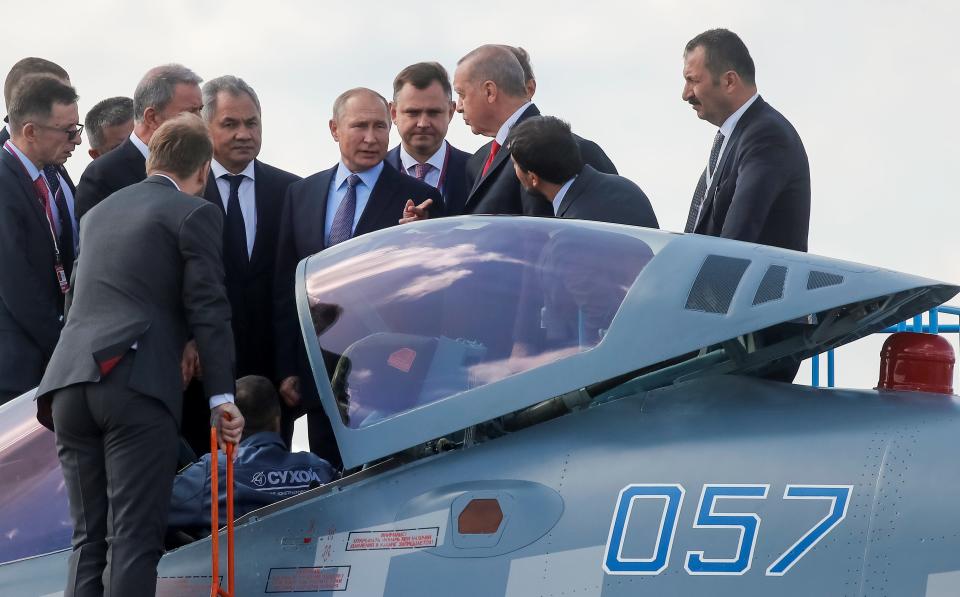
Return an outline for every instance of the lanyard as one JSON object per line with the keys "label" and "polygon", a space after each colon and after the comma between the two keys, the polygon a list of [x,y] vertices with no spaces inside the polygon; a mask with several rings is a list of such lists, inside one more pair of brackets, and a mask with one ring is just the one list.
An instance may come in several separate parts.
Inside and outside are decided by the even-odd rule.
{"label": "lanyard", "polygon": [[[51,205],[51,191],[48,185],[46,195],[37,188],[37,184],[47,184],[41,171],[37,180],[32,181],[34,186],[34,194],[43,207],[47,221],[55,254],[55,271],[62,294],[66,294],[69,290],[69,282],[66,277],[65,271],[62,264],[62,260],[54,222],[54,218]],[[9,140],[4,145],[4,149],[14,157],[16,158],[24,174],[30,179],[30,174]],[[70,225],[69,221],[65,225]]]}

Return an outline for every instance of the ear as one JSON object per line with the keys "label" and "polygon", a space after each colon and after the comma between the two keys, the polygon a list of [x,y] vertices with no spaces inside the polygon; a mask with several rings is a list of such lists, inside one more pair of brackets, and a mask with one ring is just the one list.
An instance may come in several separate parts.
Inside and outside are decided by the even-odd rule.
{"label": "ear", "polygon": [[724,73],[721,80],[725,89],[729,91],[739,86],[740,78],[738,74],[735,71],[731,70]]}
{"label": "ear", "polygon": [[539,176],[535,173],[531,171],[527,173],[530,185],[530,187],[539,190],[541,186],[541,180]]}
{"label": "ear", "polygon": [[329,122],[329,128],[332,136],[335,141],[339,143],[338,125],[335,119],[331,119]]}
{"label": "ear", "polygon": [[91,148],[88,149],[88,155],[92,158],[90,159],[95,159],[100,156],[100,152],[98,150]]}
{"label": "ear", "polygon": [[21,129],[21,133],[24,138],[28,141],[32,142],[36,139],[37,131],[37,127],[32,123],[26,123]]}
{"label": "ear", "polygon": [[390,102],[388,103],[390,119],[396,124],[397,118],[397,111],[395,102]]}
{"label": "ear", "polygon": [[455,101],[450,101],[449,104],[449,115],[448,122],[452,121],[453,118],[456,111],[457,106],[457,102]]}
{"label": "ear", "polygon": [[487,80],[482,85],[482,92],[486,99],[487,103],[495,103],[498,93],[497,85],[492,81]]}
{"label": "ear", "polygon": [[144,110],[143,120],[150,130],[156,130],[162,123],[159,112],[153,107],[149,107]]}
{"label": "ear", "polygon": [[530,79],[525,85],[527,93],[528,99],[532,99],[536,91],[537,84],[535,79]]}
{"label": "ear", "polygon": [[211,162],[212,161],[208,160],[199,168],[197,175],[196,181],[200,187],[200,194],[202,194],[206,188],[207,179],[210,172]]}

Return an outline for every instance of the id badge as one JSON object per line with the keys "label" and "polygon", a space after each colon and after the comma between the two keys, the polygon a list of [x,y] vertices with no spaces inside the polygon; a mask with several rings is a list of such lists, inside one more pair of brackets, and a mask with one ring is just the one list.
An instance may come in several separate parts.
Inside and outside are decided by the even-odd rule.
{"label": "id badge", "polygon": [[70,290],[70,286],[64,269],[62,265],[58,263],[55,265],[55,269],[58,282],[60,287],[61,293],[65,295]]}

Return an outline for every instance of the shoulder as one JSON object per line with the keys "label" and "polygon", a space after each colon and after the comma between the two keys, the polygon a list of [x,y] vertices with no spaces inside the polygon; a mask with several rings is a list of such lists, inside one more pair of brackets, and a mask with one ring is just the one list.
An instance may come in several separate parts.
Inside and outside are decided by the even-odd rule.
{"label": "shoulder", "polygon": [[744,140],[761,139],[799,141],[799,135],[788,119],[761,98],[757,98],[756,103],[747,110],[741,121],[744,126],[742,135]]}
{"label": "shoulder", "polygon": [[450,151],[450,159],[451,163],[466,163],[472,156],[472,154],[461,150],[448,143],[448,147]]}
{"label": "shoulder", "polygon": [[259,171],[259,173],[265,176],[269,182],[280,185],[285,186],[297,181],[302,180],[300,176],[286,171],[261,161],[257,160],[256,167]]}
{"label": "shoulder", "polygon": [[332,168],[318,172],[301,179],[299,179],[291,183],[288,188],[290,194],[295,195],[302,194],[307,191],[311,192],[315,192],[318,186],[325,185],[329,185],[330,179],[336,171],[337,165]]}

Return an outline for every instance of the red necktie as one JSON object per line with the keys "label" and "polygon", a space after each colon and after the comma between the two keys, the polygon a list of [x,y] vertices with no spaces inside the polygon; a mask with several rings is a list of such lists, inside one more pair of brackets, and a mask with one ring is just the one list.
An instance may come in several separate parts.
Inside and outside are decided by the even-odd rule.
{"label": "red necktie", "polygon": [[485,163],[481,176],[485,176],[487,173],[496,155],[501,147],[500,143],[494,140],[491,146],[490,153]]}

